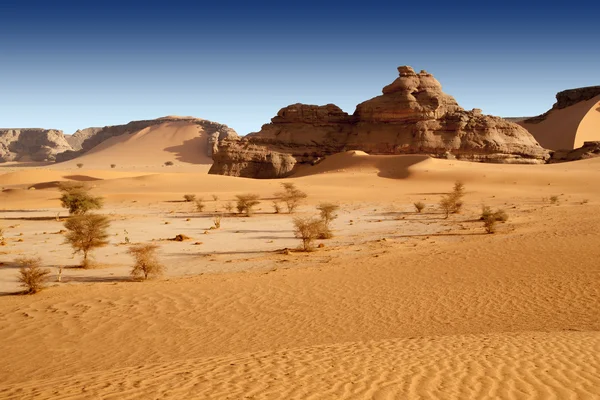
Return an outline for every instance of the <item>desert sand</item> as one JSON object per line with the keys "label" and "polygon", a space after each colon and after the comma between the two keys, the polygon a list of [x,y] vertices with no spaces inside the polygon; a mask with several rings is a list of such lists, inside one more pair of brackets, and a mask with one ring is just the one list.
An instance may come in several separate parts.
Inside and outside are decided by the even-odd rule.
{"label": "desert sand", "polygon": [[600,126],[600,95],[589,100],[579,102],[574,105],[561,109],[550,111],[546,118],[542,121],[538,123],[533,123],[519,122],[519,124],[529,131],[535,138],[539,142],[542,147],[553,150],[568,150],[582,147],[585,141],[596,141],[600,140],[600,133],[597,131]]}
{"label": "desert sand", "polygon": [[[373,156],[354,151],[335,155],[286,179],[310,195],[297,214],[314,216],[316,203],[332,200],[341,206],[333,226],[335,235],[313,253],[280,250],[298,248],[290,214],[274,214],[269,200],[282,182],[206,175],[209,164],[195,150],[177,159],[172,150],[195,137],[171,124],[163,137],[160,130],[110,140],[81,158],[55,165],[0,164],[0,223],[5,229],[6,246],[0,247],[0,398],[5,399],[243,399],[595,399],[600,398],[600,206],[600,159],[548,165],[497,165],[434,159],[424,156]],[[67,214],[58,201],[57,181],[84,181],[107,200],[102,212],[111,218],[111,244],[93,253],[99,267],[83,271],[59,231]],[[156,242],[168,271],[163,278],[135,283],[128,276],[131,263],[124,237],[135,243]],[[38,255],[52,272],[50,287],[35,295],[17,295],[15,257]],[[219,230],[211,230],[213,213],[241,193],[258,192],[263,200],[255,217],[225,216]],[[466,183],[465,210],[446,219],[436,205],[457,179]],[[511,217],[493,234],[486,234],[478,218],[482,204],[505,209]],[[181,198],[189,192],[205,199],[206,209],[200,214]],[[414,212],[413,201],[423,201],[427,206],[422,215]],[[193,238],[183,242],[165,240],[181,233]],[[58,266],[65,266],[61,283],[55,282]],[[170,158],[176,162],[171,168],[162,166]]]}

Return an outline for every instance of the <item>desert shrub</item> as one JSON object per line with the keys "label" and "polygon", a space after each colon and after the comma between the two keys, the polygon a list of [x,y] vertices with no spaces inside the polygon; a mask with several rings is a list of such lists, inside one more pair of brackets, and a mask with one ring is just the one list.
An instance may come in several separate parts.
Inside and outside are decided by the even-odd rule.
{"label": "desert shrub", "polygon": [[282,183],[283,191],[275,193],[275,197],[276,199],[285,203],[287,207],[288,213],[293,213],[298,206],[308,197],[306,193],[296,188],[294,183]]}
{"label": "desert shrub", "polygon": [[197,198],[199,199],[195,199],[195,207],[197,212],[201,212],[204,210],[205,206],[204,201],[202,198]]}
{"label": "desert shrub", "polygon": [[330,222],[337,218],[336,212],[339,208],[339,205],[332,203],[322,202],[316,207],[320,212],[320,216],[321,218],[327,226],[331,223]]}
{"label": "desert shrub", "polygon": [[195,200],[196,199],[196,195],[192,194],[185,194],[183,197],[186,202],[191,202]]}
{"label": "desert shrub", "polygon": [[60,199],[62,207],[67,209],[71,215],[80,215],[85,214],[90,210],[103,208],[103,198],[91,195],[89,192],[90,189],[81,184],[64,183],[59,186],[59,188],[61,195]]}
{"label": "desert shrub", "polygon": [[415,202],[414,205],[415,208],[418,213],[421,213],[424,208],[425,208],[425,204],[424,203],[419,201],[420,202]]}
{"label": "desert shrub", "polygon": [[482,212],[480,218],[483,222],[485,231],[491,234],[496,232],[497,222],[505,222],[509,219],[508,214],[504,209],[499,209],[494,212],[492,210],[489,206],[482,205]]}
{"label": "desert shrub", "polygon": [[75,165],[79,168],[81,168],[85,165],[82,163],[78,163]]}
{"label": "desert shrub", "polygon": [[225,210],[229,213],[232,213],[234,207],[232,202],[226,202],[224,206]]}
{"label": "desert shrub", "polygon": [[559,196],[555,195],[554,195],[549,198],[549,199],[551,203],[551,204],[555,204],[555,205],[559,203]]}
{"label": "desert shrub", "polygon": [[166,166],[171,166],[175,164],[171,161],[168,161],[163,164]]}
{"label": "desert shrub", "polygon": [[294,230],[295,236],[302,240],[302,247],[304,251],[312,251],[314,248],[312,243],[316,239],[327,229],[323,221],[323,220],[317,218],[303,217],[298,217],[293,219],[294,225]]}
{"label": "desert shrub", "polygon": [[459,213],[463,205],[462,199],[464,196],[464,185],[461,181],[456,181],[452,192],[442,197],[440,201],[440,207],[444,212],[447,219],[450,213]]}
{"label": "desert shrub", "polygon": [[219,196],[215,194],[213,194],[212,197],[215,202],[219,200]]}
{"label": "desert shrub", "polygon": [[45,284],[48,280],[50,274],[50,270],[41,267],[41,258],[29,258],[23,257],[15,260],[15,262],[20,266],[18,280],[21,286],[25,288],[27,294],[32,294],[37,293],[45,287]]}
{"label": "desert shrub", "polygon": [[272,204],[273,204],[274,213],[279,214],[277,213],[281,213],[281,206],[278,200],[274,200]]}
{"label": "desert shrub", "polygon": [[214,228],[216,229],[220,229],[221,225],[221,223],[222,215],[218,214],[213,216],[213,220]]}
{"label": "desert shrub", "polygon": [[150,277],[160,276],[164,273],[165,269],[164,265],[159,262],[156,252],[158,246],[154,244],[142,244],[130,247],[128,252],[134,259],[134,264],[131,270],[131,274],[134,279],[139,279],[146,280]]}
{"label": "desert shrub", "polygon": [[110,167],[114,169],[115,167],[116,169],[116,164],[111,164]]}
{"label": "desert shrub", "polygon": [[244,194],[240,195],[236,195],[237,201],[237,207],[238,213],[244,213],[248,216],[251,216],[253,214],[253,210],[256,205],[260,204],[259,198],[259,194]]}
{"label": "desert shrub", "polygon": [[102,215],[94,214],[88,214],[84,215],[78,215],[70,217],[65,223],[65,227],[68,231],[65,236],[65,241],[73,247],[75,253],[82,252],[83,256],[82,266],[85,268],[89,267],[88,254],[93,249],[106,246],[109,242],[108,240],[109,236],[107,230],[110,225],[108,218]]}

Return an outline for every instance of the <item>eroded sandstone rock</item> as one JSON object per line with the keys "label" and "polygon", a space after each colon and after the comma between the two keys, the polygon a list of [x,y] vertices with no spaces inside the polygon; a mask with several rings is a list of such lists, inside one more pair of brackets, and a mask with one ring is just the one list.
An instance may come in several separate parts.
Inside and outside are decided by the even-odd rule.
{"label": "eroded sandstone rock", "polygon": [[468,111],[461,108],[452,96],[443,93],[440,83],[430,74],[424,71],[417,74],[411,67],[398,67],[399,77],[392,83],[384,87],[383,94],[358,105],[353,115],[349,115],[333,104],[323,106],[296,104],[281,109],[269,124],[264,124],[260,131],[243,137],[230,137],[219,142],[210,173],[259,178],[275,178],[284,177],[292,173],[297,165],[315,162],[325,156],[350,149],[361,150],[371,154],[427,154],[444,158],[453,157],[474,161],[512,163],[543,163],[549,155],[524,128],[501,118],[483,115],[479,109]]}
{"label": "eroded sandstone rock", "polygon": [[65,139],[62,131],[50,129],[0,129],[0,162],[15,161],[54,161],[56,154],[72,149]]}

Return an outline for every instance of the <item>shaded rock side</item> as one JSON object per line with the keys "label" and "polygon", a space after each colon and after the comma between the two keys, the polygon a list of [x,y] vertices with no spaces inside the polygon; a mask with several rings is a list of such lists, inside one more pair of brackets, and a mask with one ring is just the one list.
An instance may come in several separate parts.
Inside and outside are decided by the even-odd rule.
{"label": "shaded rock side", "polygon": [[56,154],[71,150],[70,144],[66,141],[62,131],[51,129],[0,129],[0,162],[15,161],[55,161]]}
{"label": "shaded rock side", "polygon": [[213,152],[216,147],[219,140],[224,140],[230,137],[237,137],[237,133],[232,129],[223,124],[201,119],[190,117],[165,117],[157,119],[149,120],[133,121],[123,125],[108,126],[101,128],[89,128],[77,131],[70,140],[76,145],[79,140],[79,150],[67,151],[56,156],[56,161],[61,162],[71,160],[84,154],[106,140],[113,137],[128,134],[132,134],[151,126],[157,125],[170,122],[188,122],[202,127],[202,131],[207,135],[207,139],[209,146],[207,146],[207,156],[212,157]]}
{"label": "shaded rock side", "polygon": [[103,129],[99,127],[92,127],[90,128],[82,129],[77,131],[71,135],[65,135],[65,139],[70,145],[73,151],[78,151],[82,149],[82,145],[84,141],[93,136]]}
{"label": "shaded rock side", "polygon": [[383,94],[358,105],[354,114],[349,115],[333,104],[323,106],[296,104],[281,109],[269,124],[263,125],[260,131],[241,138],[229,138],[219,143],[210,173],[257,178],[277,178],[289,175],[297,165],[318,162],[322,157],[347,150],[361,150],[371,154],[428,154],[438,157],[455,157],[461,159],[485,162],[510,163],[543,163],[549,156],[549,152],[541,147],[529,132],[518,125],[497,117],[482,115],[479,109],[468,111],[461,108],[452,96],[443,93],[440,83],[430,74],[424,71],[417,74],[411,67],[398,67],[399,76],[393,83],[383,88]]}
{"label": "shaded rock side", "polygon": [[582,160],[592,158],[600,157],[600,141],[590,141],[588,142],[584,142],[583,146],[579,148],[571,150],[561,150],[553,152],[549,161],[549,163],[555,163],[573,161]]}

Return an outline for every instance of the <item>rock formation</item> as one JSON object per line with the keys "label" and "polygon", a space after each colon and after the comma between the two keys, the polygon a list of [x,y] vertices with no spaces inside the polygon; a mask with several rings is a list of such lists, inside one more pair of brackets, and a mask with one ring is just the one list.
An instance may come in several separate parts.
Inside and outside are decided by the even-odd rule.
{"label": "rock formation", "polygon": [[587,159],[591,158],[600,157],[600,141],[591,141],[589,142],[585,142],[583,146],[579,148],[568,151],[569,150],[561,150],[553,152],[551,157],[548,163],[553,163],[573,161]]}
{"label": "rock formation", "polygon": [[553,150],[572,150],[583,146],[585,142],[600,140],[600,85],[575,89],[571,89],[559,92],[556,96],[557,101],[550,110],[538,116],[517,122],[530,132],[543,147]]}
{"label": "rock formation", "polygon": [[54,161],[56,154],[72,149],[65,139],[63,132],[59,130],[33,129],[0,129],[0,162],[15,161]]}
{"label": "rock formation", "polygon": [[207,136],[208,146],[207,155],[211,158],[213,150],[216,148],[218,141],[237,136],[236,132],[225,125],[210,121],[191,117],[177,117],[169,116],[152,120],[133,121],[123,125],[108,126],[101,128],[88,128],[83,130],[79,130],[68,140],[72,142],[74,149],[57,155],[55,161],[60,162],[70,160],[84,154],[96,146],[108,139],[117,136],[134,133],[151,126],[171,122],[179,122],[184,121],[201,126]]}
{"label": "rock formation", "polygon": [[371,154],[409,154],[422,153],[440,157],[455,157],[466,160],[509,163],[542,163],[548,158],[548,154],[527,131],[515,124],[497,117],[481,115],[481,110],[466,111],[459,106],[454,98],[442,92],[440,83],[430,74],[424,71],[417,74],[411,67],[398,67],[399,76],[393,83],[383,88],[383,94],[358,105],[353,115],[349,115],[333,104],[323,106],[296,104],[281,109],[269,124],[264,124],[260,131],[243,137],[228,138],[219,142],[210,173],[259,178],[278,178],[291,174],[298,164],[314,163],[324,156],[351,149],[361,150]]}

